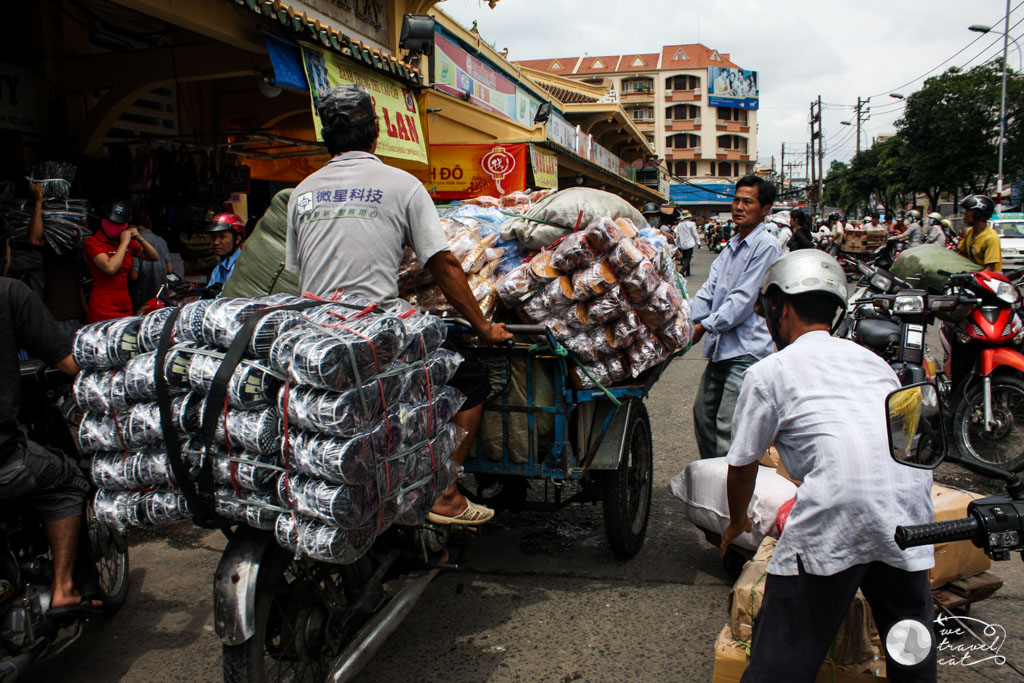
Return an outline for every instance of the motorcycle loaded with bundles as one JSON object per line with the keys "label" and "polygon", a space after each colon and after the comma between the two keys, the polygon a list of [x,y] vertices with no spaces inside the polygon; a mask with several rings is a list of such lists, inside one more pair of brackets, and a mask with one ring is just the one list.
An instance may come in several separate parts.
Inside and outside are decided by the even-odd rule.
{"label": "motorcycle loaded with bundles", "polygon": [[[858,263],[863,276],[860,287],[849,301],[850,314],[839,333],[877,353],[892,365],[904,385],[935,378],[948,418],[951,437],[961,458],[986,464],[1013,467],[1024,462],[1020,454],[1024,447],[1024,355],[1020,352],[1024,329],[1020,313],[1022,298],[1005,274],[997,272],[966,272],[954,274],[940,269],[935,274],[939,279],[921,279],[919,284],[929,288],[918,288],[881,267]],[[941,367],[927,354],[926,327],[937,320],[941,322],[940,336],[945,356]]]}
{"label": "motorcycle loaded with bundles", "polygon": [[192,519],[199,526],[221,529],[229,539],[214,577],[214,625],[221,642],[225,681],[351,680],[407,614],[428,584],[448,561],[450,527],[423,523],[432,505],[455,475],[450,456],[463,435],[450,421],[464,397],[446,384],[462,359],[442,346],[448,329],[437,317],[415,314],[402,316],[378,311],[375,304],[349,296],[330,301],[275,295],[246,299],[211,299],[157,310],[141,318],[126,318],[85,326],[75,338],[74,357],[86,369],[75,382],[75,398],[87,409],[78,433],[83,450],[93,451],[92,475],[100,489],[96,497],[97,516],[120,530]]}
{"label": "motorcycle loaded with bundles", "polygon": [[[1007,493],[974,499],[967,507],[967,517],[912,526],[896,526],[894,541],[902,549],[916,546],[969,541],[993,560],[1000,561],[1010,560],[1010,553],[1021,552],[1024,560],[1024,484],[1018,476],[1024,465],[1024,452],[1009,461],[1013,465],[997,466],[962,457],[949,449],[936,384],[920,383],[897,389],[887,397],[886,406],[888,418],[890,454],[900,464],[912,467],[933,470],[946,461],[953,462],[981,475],[1004,481]],[[946,605],[940,604],[940,619],[947,617],[984,645],[991,645],[991,637],[987,643],[971,628],[974,620],[957,615]],[[968,589],[965,599],[981,599],[998,588],[999,583],[978,579]],[[1020,674],[1024,673],[1010,662],[1005,663]]]}
{"label": "motorcycle loaded with bundles", "polygon": [[[12,681],[21,676],[32,662],[53,657],[75,642],[83,631],[82,614],[55,616],[49,611],[54,568],[44,522],[30,507],[17,500],[0,505],[2,524],[0,558],[0,681]],[[85,599],[100,599],[104,615],[113,615],[126,602],[129,586],[129,561],[126,541],[117,530],[97,519],[92,506],[92,490],[86,498],[75,558],[74,581]],[[88,465],[82,461],[67,422],[74,421],[77,409],[69,393],[70,378],[38,361],[24,361],[21,365],[22,404],[19,419],[32,441],[43,446],[62,450],[79,463],[87,480]]]}

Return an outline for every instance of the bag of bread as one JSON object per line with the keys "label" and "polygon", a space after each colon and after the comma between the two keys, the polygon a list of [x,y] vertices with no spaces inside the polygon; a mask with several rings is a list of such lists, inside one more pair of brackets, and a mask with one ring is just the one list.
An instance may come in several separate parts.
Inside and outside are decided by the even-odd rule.
{"label": "bag of bread", "polygon": [[667,325],[658,331],[657,335],[660,341],[671,351],[677,351],[686,347],[690,342],[692,338],[694,330],[694,326],[692,322],[686,314],[680,313]]}
{"label": "bag of bread", "polygon": [[617,281],[617,277],[607,262],[602,260],[595,262],[585,269],[572,273],[573,299],[577,301],[585,301],[603,293],[613,284]]}
{"label": "bag of bread", "polygon": [[551,310],[564,310],[575,303],[573,280],[568,276],[562,276],[552,281],[541,291],[541,296],[545,298],[547,303],[547,307]]}
{"label": "bag of bread", "polygon": [[486,262],[485,254],[486,247],[477,234],[470,230],[464,229],[449,239],[449,246],[452,253],[460,263],[464,272],[470,274],[478,272]]}
{"label": "bag of bread", "polygon": [[578,366],[573,366],[572,373],[582,389],[597,389],[597,381],[604,385],[611,385],[613,381],[604,364],[600,363],[591,364],[585,362],[586,370]]}
{"label": "bag of bread", "polygon": [[520,304],[523,300],[535,287],[536,283],[532,276],[529,263],[523,263],[502,276],[496,283],[497,292],[506,308],[513,308]]}
{"label": "bag of bread", "polygon": [[625,288],[631,300],[636,303],[642,302],[650,296],[662,281],[653,265],[648,259],[643,259],[636,267],[622,275],[621,282]]}
{"label": "bag of bread", "polygon": [[598,257],[587,240],[584,232],[576,232],[571,234],[558,243],[552,253],[551,265],[564,272],[570,272],[579,268],[588,266]]}
{"label": "bag of bread", "polygon": [[637,311],[644,323],[653,330],[657,330],[678,316],[683,298],[677,286],[661,280],[656,288]]}
{"label": "bag of bread", "polygon": [[605,367],[612,383],[624,381],[629,375],[629,370],[628,363],[624,355],[620,354],[616,354],[605,358]]}
{"label": "bag of bread", "polygon": [[594,344],[595,338],[583,331],[565,341],[564,345],[577,356],[582,363],[589,364],[598,363],[601,359],[601,355],[597,350]]}
{"label": "bag of bread", "polygon": [[669,352],[662,343],[654,336],[650,336],[639,341],[627,349],[626,354],[631,371],[631,375],[635,378],[667,357]]}
{"label": "bag of bread", "polygon": [[551,262],[552,256],[552,252],[548,251],[542,251],[530,260],[529,264],[531,273],[537,282],[543,283],[547,283],[563,275],[563,272],[552,266]]}
{"label": "bag of bread", "polygon": [[603,254],[609,251],[620,241],[625,237],[621,228],[610,218],[605,217],[588,225],[585,231],[586,239],[590,245],[597,254]]}
{"label": "bag of bread", "polygon": [[635,224],[628,218],[624,217],[617,217],[614,222],[622,234],[624,239],[631,239],[638,235],[639,231]]}
{"label": "bag of bread", "polygon": [[621,276],[635,269],[646,257],[645,253],[638,247],[636,241],[625,239],[618,242],[608,256],[607,260],[616,272]]}
{"label": "bag of bread", "polygon": [[630,304],[620,284],[616,284],[609,287],[604,294],[587,302],[578,304],[574,309],[576,321],[581,327],[590,327],[605,324],[622,316],[624,312],[630,308]]}
{"label": "bag of bread", "polygon": [[640,317],[636,311],[631,310],[626,312],[623,316],[610,325],[609,329],[612,335],[612,345],[617,349],[624,349],[630,346],[638,339],[642,324]]}

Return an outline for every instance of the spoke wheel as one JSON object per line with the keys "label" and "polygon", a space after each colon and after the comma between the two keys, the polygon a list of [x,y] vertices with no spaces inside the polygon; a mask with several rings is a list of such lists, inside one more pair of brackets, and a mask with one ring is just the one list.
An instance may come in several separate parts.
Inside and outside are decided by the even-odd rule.
{"label": "spoke wheel", "polygon": [[1024,381],[1014,376],[998,376],[991,379],[991,399],[992,423],[986,426],[984,414],[984,396],[983,385],[979,382],[968,389],[966,397],[956,408],[953,423],[956,444],[960,455],[965,460],[979,462],[1015,472],[1024,466]]}
{"label": "spoke wheel", "polygon": [[288,552],[271,546],[260,568],[255,604],[255,633],[249,640],[239,646],[223,646],[223,670],[225,683],[266,683],[270,682],[319,683],[325,679],[331,664],[362,624],[350,618],[346,608],[349,603],[342,580],[344,571],[341,566],[295,559]]}
{"label": "spoke wheel", "polygon": [[126,601],[129,587],[129,565],[127,543],[119,531],[99,521],[96,517],[90,500],[86,507],[86,520],[93,558],[97,569],[100,596],[106,613],[112,614],[121,608]]}
{"label": "spoke wheel", "polygon": [[653,448],[649,418],[646,409],[641,401],[635,401],[632,406],[632,415],[626,430],[626,448],[619,466],[616,470],[603,473],[601,478],[603,493],[603,513],[607,537],[616,556],[626,558],[634,556],[643,546],[649,519],[653,480]]}

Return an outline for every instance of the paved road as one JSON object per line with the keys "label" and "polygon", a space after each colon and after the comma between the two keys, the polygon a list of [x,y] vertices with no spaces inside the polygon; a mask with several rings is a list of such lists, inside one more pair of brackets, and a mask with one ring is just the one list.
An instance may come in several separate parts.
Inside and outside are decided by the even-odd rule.
{"label": "paved road", "polygon": [[[370,682],[403,680],[460,683],[519,681],[709,681],[713,670],[713,641],[727,620],[726,599],[730,586],[714,550],[682,515],[680,505],[666,492],[669,479],[697,456],[693,442],[691,406],[703,366],[698,349],[674,363],[656,387],[647,403],[654,433],[655,483],[651,522],[644,550],[631,561],[614,560],[605,542],[600,506],[575,506],[554,514],[502,514],[473,538],[461,568],[441,574],[360,679]],[[34,680],[69,681],[210,681],[220,679],[219,644],[212,630],[210,583],[224,540],[217,534],[182,525],[136,537],[132,552],[132,592],[127,604],[114,620],[94,627],[60,658],[35,673]],[[996,566],[1006,585],[996,597],[977,605],[971,616],[1006,627],[1006,640],[1001,652],[1024,669],[1024,574],[1018,560]],[[940,681],[1018,680],[1010,669],[987,661],[972,667],[942,667]],[[705,250],[695,253],[691,292],[705,279],[712,259]]]}

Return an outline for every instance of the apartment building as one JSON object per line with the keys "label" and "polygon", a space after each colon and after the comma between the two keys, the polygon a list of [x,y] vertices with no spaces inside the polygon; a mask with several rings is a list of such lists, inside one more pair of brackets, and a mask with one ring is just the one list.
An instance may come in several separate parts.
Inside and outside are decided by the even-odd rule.
{"label": "apartment building", "polygon": [[[757,127],[758,85],[756,72],[743,70],[730,59],[730,55],[700,44],[664,46],[656,53],[553,58],[515,62],[524,67],[607,88],[612,96],[617,97],[636,125],[645,135],[671,175],[691,182],[716,184],[730,182],[753,170],[757,160]],[[642,181],[644,169],[640,169],[637,178]]]}

